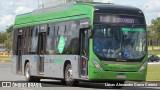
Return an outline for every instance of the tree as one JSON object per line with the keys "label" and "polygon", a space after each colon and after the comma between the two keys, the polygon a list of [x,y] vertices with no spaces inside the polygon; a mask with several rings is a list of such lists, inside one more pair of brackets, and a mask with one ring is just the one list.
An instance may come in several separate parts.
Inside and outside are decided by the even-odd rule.
{"label": "tree", "polygon": [[7,27],[5,32],[0,32],[0,45],[1,43],[4,47],[5,46],[6,49],[8,53],[11,51],[12,39],[12,35],[13,25]]}
{"label": "tree", "polygon": [[4,42],[4,44],[6,48],[8,53],[10,53],[12,44],[12,37],[11,39],[12,36],[10,32],[9,34],[7,33],[6,32],[7,36],[7,38]]}
{"label": "tree", "polygon": [[0,44],[3,44],[4,42],[7,38],[6,33],[4,32],[0,32]]}
{"label": "tree", "polygon": [[13,27],[13,25],[9,26],[6,28],[6,33],[12,33]]}
{"label": "tree", "polygon": [[147,28],[148,34],[148,40],[151,41],[157,41],[155,42],[160,41],[160,17],[156,18],[158,19],[153,19],[151,22],[151,26],[150,24]]}
{"label": "tree", "polygon": [[6,47],[8,53],[10,53],[11,49],[12,41],[12,35],[13,25],[12,25],[7,28],[6,29],[6,33],[5,31],[6,36],[6,40],[4,40],[4,44]]}

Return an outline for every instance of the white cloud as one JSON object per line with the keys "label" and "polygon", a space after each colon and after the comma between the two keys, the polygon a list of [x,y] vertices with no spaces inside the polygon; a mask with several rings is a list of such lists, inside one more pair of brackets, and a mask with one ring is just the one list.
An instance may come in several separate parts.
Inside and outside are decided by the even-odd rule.
{"label": "white cloud", "polygon": [[30,12],[34,9],[26,7],[25,7],[18,7],[18,9],[17,7],[15,11],[16,15],[25,13]]}
{"label": "white cloud", "polygon": [[160,7],[159,3],[160,5],[160,0],[150,0],[143,5],[143,10],[151,12],[159,12],[160,11]]}
{"label": "white cloud", "polygon": [[158,17],[160,17],[160,11],[157,16]]}
{"label": "white cloud", "polygon": [[12,0],[9,4],[11,7],[13,5],[13,1]]}
{"label": "white cloud", "polygon": [[0,30],[4,31],[6,28],[6,26],[11,26],[9,25],[13,24],[14,20],[16,15],[22,14],[30,12],[34,9],[36,9],[38,4],[37,3],[38,0],[0,0],[0,9],[1,7],[0,14]]}
{"label": "white cloud", "polygon": [[6,16],[2,16],[0,19],[0,26],[2,26],[4,27],[0,29],[4,29],[5,27],[3,26],[8,26],[12,24],[13,24],[14,18],[14,16],[10,15],[4,15]]}
{"label": "white cloud", "polygon": [[147,2],[143,5],[142,9],[144,12],[146,17],[147,23],[149,26],[151,23],[152,18],[153,19],[157,19],[155,18],[160,17],[160,7],[159,3],[160,5],[160,0],[148,0],[148,2]]}
{"label": "white cloud", "polygon": [[38,8],[38,0],[21,0],[17,1],[17,0],[15,2],[15,6],[18,7],[23,7],[34,8],[34,9]]}

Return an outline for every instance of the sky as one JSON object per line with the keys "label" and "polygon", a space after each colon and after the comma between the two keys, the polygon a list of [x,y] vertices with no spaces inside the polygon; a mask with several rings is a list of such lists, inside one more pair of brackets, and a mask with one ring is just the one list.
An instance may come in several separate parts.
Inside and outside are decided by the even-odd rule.
{"label": "sky", "polygon": [[[0,0],[0,10],[1,8],[0,13],[0,31],[4,31],[7,27],[14,23],[15,16],[21,14],[30,12],[38,8],[38,0]],[[102,2],[109,2],[120,5],[124,5],[137,7],[141,9],[144,13],[146,18],[147,25],[150,25],[152,19],[157,19],[155,18],[160,17],[160,0],[95,0],[93,1]]]}

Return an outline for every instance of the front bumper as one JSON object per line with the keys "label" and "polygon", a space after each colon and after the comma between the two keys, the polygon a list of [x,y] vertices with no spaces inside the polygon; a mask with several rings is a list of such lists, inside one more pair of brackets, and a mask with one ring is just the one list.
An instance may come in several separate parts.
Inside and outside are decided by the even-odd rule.
{"label": "front bumper", "polygon": [[[125,80],[134,81],[145,81],[146,79],[146,70],[145,70],[142,72],[124,72],[110,71],[99,70],[93,67],[89,67],[89,71],[88,76],[89,74],[89,80],[100,81],[108,81],[106,80],[110,81],[108,80],[114,81],[112,80],[117,81],[127,81]],[[120,74],[122,74],[126,76],[125,78],[119,78],[116,76]]]}

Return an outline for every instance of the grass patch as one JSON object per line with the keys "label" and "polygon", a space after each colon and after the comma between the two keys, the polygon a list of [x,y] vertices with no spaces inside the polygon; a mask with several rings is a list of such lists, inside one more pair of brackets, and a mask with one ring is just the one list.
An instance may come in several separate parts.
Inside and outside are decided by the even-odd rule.
{"label": "grass patch", "polygon": [[10,56],[8,57],[9,56],[4,56],[0,55],[0,62],[11,62],[11,57]]}
{"label": "grass patch", "polygon": [[0,62],[11,62],[11,60],[9,59],[7,60],[0,60]]}
{"label": "grass patch", "polygon": [[4,56],[0,55],[0,58],[10,58],[10,56],[8,57],[9,56]]}
{"label": "grass patch", "polygon": [[160,46],[148,46],[148,48],[153,48],[151,47],[155,48]]}
{"label": "grass patch", "polygon": [[150,55],[159,55],[160,54],[160,50],[149,50],[148,53]]}
{"label": "grass patch", "polygon": [[160,70],[160,65],[148,65],[147,76],[146,80],[149,81],[160,81],[160,72],[159,68]]}

